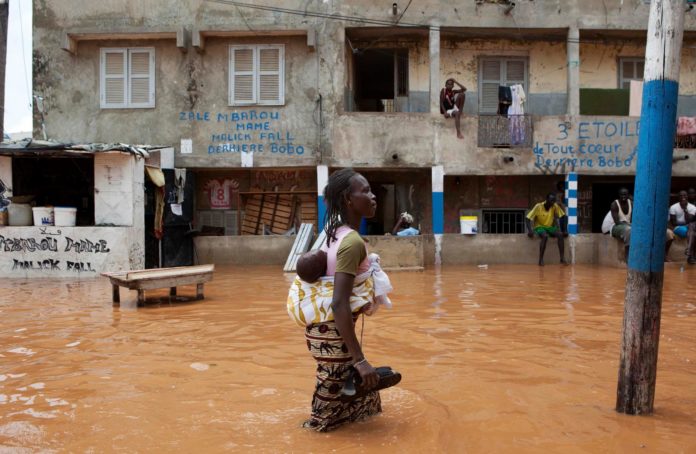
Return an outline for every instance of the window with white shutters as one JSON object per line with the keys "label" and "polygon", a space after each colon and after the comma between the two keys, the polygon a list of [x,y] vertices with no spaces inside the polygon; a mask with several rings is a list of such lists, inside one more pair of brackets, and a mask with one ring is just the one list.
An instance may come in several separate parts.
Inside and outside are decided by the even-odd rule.
{"label": "window with white shutters", "polygon": [[249,45],[247,46],[230,46],[229,85],[229,105],[284,105],[284,45]]}
{"label": "window with white shutters", "polygon": [[155,94],[154,59],[155,53],[153,48],[101,48],[100,65],[100,104],[101,108],[155,108]]}
{"label": "window with white shutters", "polygon": [[619,60],[619,89],[630,89],[630,80],[643,80],[644,66],[645,62],[644,58],[629,58],[621,57]]}
{"label": "window with white shutters", "polygon": [[526,58],[494,57],[484,57],[480,59],[479,72],[479,113],[496,113],[498,110],[498,90],[499,86],[511,86],[515,84],[521,84],[526,92],[528,92],[527,81],[527,70],[528,62]]}

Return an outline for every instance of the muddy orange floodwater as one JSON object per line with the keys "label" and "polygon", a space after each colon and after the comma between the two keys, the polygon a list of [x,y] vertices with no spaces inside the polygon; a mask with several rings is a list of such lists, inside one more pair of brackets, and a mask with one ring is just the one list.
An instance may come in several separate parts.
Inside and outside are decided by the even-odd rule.
{"label": "muddy orange floodwater", "polygon": [[[105,277],[81,281],[1,279],[0,287],[0,451],[87,452],[516,452],[696,452],[696,269],[670,264],[666,270],[654,416],[626,416],[614,412],[622,322],[625,271],[600,267],[466,266],[416,272],[391,272],[394,307],[365,320],[364,349],[372,365],[390,365],[404,374],[400,386],[383,391],[383,415],[323,435],[299,428],[309,412],[316,365],[307,350],[302,329],[292,323],[284,305],[290,278],[275,267],[218,268],[203,301],[168,304],[165,290],[150,292],[147,307],[133,308],[135,297],[122,290],[123,308],[111,305],[111,288]],[[179,295],[194,294],[196,288],[181,288]]]}

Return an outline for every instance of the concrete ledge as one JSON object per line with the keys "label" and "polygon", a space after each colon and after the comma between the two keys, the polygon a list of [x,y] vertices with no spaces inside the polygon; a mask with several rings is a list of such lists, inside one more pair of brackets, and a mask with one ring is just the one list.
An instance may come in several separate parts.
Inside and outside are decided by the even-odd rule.
{"label": "concrete ledge", "polygon": [[61,48],[66,51],[74,55],[77,55],[78,43],[81,41],[93,41],[97,40],[101,41],[116,40],[148,40],[171,39],[176,41],[176,45],[184,52],[187,47],[187,32],[182,26],[177,29],[171,28],[143,27],[124,27],[126,28],[110,29],[106,30],[102,29],[89,28],[83,29],[70,29],[65,31],[62,38]]}
{"label": "concrete ledge", "polygon": [[[442,234],[441,265],[482,264],[536,264],[538,258],[539,238],[529,239],[525,234],[505,235],[480,234],[476,235]],[[202,236],[195,239],[199,263],[250,265],[274,265],[283,266],[295,240],[295,236],[231,236],[209,237]],[[435,239],[433,235],[422,235],[410,237],[380,236],[368,236],[368,250],[380,255],[383,268],[392,270],[401,269],[417,269],[435,265]],[[609,235],[599,234],[581,234],[565,239],[565,259],[571,261],[571,250],[575,250],[575,264],[596,264],[612,267],[626,267],[623,244]],[[684,239],[676,238],[668,255],[673,262],[683,262],[687,259],[683,253],[687,243]],[[546,247],[545,262],[550,265],[559,263],[557,240],[550,239]]]}
{"label": "concrete ledge", "polygon": [[402,237],[390,236],[367,236],[369,243],[368,248],[369,252],[373,252],[380,255],[381,266],[386,269],[417,268],[422,268],[424,265],[423,242],[421,236]]}
{"label": "concrete ledge", "polygon": [[295,236],[263,236],[244,235],[240,236],[197,236],[194,241],[199,263],[247,265],[278,265],[282,267],[285,262],[295,240]]}

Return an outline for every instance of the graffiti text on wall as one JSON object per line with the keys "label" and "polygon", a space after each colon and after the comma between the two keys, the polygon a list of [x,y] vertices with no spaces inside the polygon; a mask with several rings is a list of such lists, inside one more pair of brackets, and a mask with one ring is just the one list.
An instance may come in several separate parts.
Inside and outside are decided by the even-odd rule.
{"label": "graffiti text on wall", "polygon": [[[106,240],[74,239],[66,236],[61,243],[58,239],[50,236],[35,238],[8,238],[0,235],[0,252],[26,253],[65,253],[92,254],[109,253],[110,249]],[[89,261],[66,261],[62,265],[61,260],[41,258],[34,260],[27,260],[25,256],[23,259],[12,258],[12,270],[29,270],[58,271],[63,270],[81,272],[97,272]]]}
{"label": "graffiti text on wall", "polygon": [[626,168],[634,166],[637,149],[637,141],[639,130],[639,120],[626,120],[624,121],[587,121],[578,123],[572,127],[570,123],[559,123],[557,135],[554,139],[542,142],[536,141],[533,151],[535,155],[535,166],[542,170],[556,170],[560,167],[565,170],[604,168]]}
{"label": "graffiti text on wall", "polygon": [[239,112],[222,112],[216,113],[183,111],[179,113],[179,121],[194,122],[207,122],[219,125],[219,129],[214,133],[210,135],[210,142],[207,147],[207,154],[212,155],[244,152],[248,153],[292,156],[305,154],[305,146],[295,143],[295,138],[290,130],[282,129],[280,112],[250,110]]}

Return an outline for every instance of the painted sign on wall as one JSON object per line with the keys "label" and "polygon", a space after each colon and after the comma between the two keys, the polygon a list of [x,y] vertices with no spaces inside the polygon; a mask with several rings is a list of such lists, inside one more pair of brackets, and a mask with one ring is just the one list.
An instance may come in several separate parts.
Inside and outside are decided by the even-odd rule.
{"label": "painted sign on wall", "polygon": [[617,120],[596,120],[581,121],[574,124],[567,122],[558,123],[551,137],[535,141],[533,150],[535,157],[535,166],[541,170],[549,170],[554,174],[561,166],[565,171],[609,168],[607,169],[623,169],[635,167],[638,144],[639,120],[635,119]]}
{"label": "painted sign on wall", "polygon": [[[64,236],[53,236],[49,233],[44,236],[10,237],[0,236],[0,252],[11,253],[9,257],[11,261],[11,270],[73,271],[78,272],[97,272],[90,257],[94,254],[107,254],[111,251],[107,241],[103,239],[75,238]],[[69,253],[71,260],[63,259],[58,256],[62,253]],[[46,253],[54,253],[56,258],[46,258]]]}
{"label": "painted sign on wall", "polygon": [[274,111],[265,111],[250,110],[238,112],[201,112],[185,111],[179,112],[179,121],[184,122],[211,123],[216,131],[210,135],[206,150],[208,155],[214,155],[245,152],[263,155],[267,154],[271,155],[298,156],[305,154],[305,146],[297,143],[294,133],[283,126],[280,112]]}

